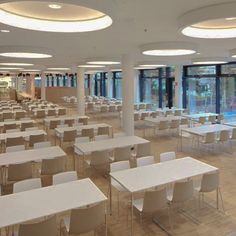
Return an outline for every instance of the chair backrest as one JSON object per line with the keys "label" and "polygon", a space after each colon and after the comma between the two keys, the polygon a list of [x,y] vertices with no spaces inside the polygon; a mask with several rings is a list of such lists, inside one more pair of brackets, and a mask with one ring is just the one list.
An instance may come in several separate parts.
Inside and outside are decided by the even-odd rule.
{"label": "chair backrest", "polygon": [[152,112],[151,115],[152,118],[156,118],[159,114],[158,112]]}
{"label": "chair backrest", "polygon": [[188,125],[188,119],[187,118],[183,118],[182,116],[181,121],[181,125]]}
{"label": "chair backrest", "polygon": [[159,125],[158,129],[159,127],[159,130],[164,130],[168,129],[169,125],[168,126],[168,121],[160,121]]}
{"label": "chair backrest", "polygon": [[13,184],[13,193],[15,193],[31,190],[35,189],[40,188],[42,187],[41,180],[40,178],[31,178],[33,179],[28,179],[20,181],[17,182]]}
{"label": "chair backrest", "polygon": [[21,127],[21,131],[25,131],[26,128],[29,128],[34,127],[34,123],[32,122],[22,122]]}
{"label": "chair backrest", "polygon": [[173,111],[169,110],[168,109],[165,113],[165,116],[169,116],[173,115]]}
{"label": "chair backrest", "polygon": [[35,143],[41,142],[45,141],[45,135],[43,134],[36,134],[34,135],[30,135],[29,138],[29,146],[32,147],[33,147]]}
{"label": "chair backrest", "polygon": [[17,111],[15,114],[15,118],[18,119],[26,117],[25,116],[25,112],[21,111]]}
{"label": "chair backrest", "polygon": [[56,215],[49,218],[45,219],[42,220],[42,221],[35,223],[20,224],[18,236],[57,236],[58,234],[57,226]]}
{"label": "chair backrest", "polygon": [[69,131],[64,131],[63,138],[63,142],[74,142],[77,135],[77,131],[75,130],[67,130]]}
{"label": "chair backrest", "polygon": [[146,110],[151,110],[152,108],[152,104],[146,104]]}
{"label": "chair backrest", "polygon": [[24,138],[21,136],[17,137],[12,137],[6,138],[6,147],[8,147],[20,145],[24,145]]}
{"label": "chair backrest", "polygon": [[142,212],[148,213],[155,212],[167,206],[167,203],[166,190],[164,187],[163,189],[159,189],[150,191],[146,191],[144,196],[143,207]]}
{"label": "chair backrest", "polygon": [[106,151],[96,151],[92,153],[91,158],[90,165],[92,166],[96,166],[109,164],[109,151],[105,150]]}
{"label": "chair backrest", "polygon": [[21,151],[25,150],[25,146],[23,145],[18,145],[16,146],[6,147],[6,153],[13,152]]}
{"label": "chair backrest", "polygon": [[141,113],[141,117],[140,118],[141,120],[145,120],[146,116],[147,118],[149,114],[147,113]]}
{"label": "chair backrest", "polygon": [[45,110],[40,110],[36,111],[36,118],[44,118],[46,115]]}
{"label": "chair backrest", "polygon": [[215,135],[217,135],[213,132],[209,132],[207,133],[206,134],[204,140],[205,143],[214,143],[215,141]]}
{"label": "chair backrest", "polygon": [[75,139],[75,143],[85,143],[90,141],[89,137],[78,137]]}
{"label": "chair backrest", "polygon": [[3,113],[3,118],[4,120],[8,119],[12,119],[13,117],[13,113],[11,112],[3,112],[2,115]]}
{"label": "chair backrest", "polygon": [[69,234],[75,235],[89,232],[96,229],[99,226],[105,222],[105,206],[104,202],[99,204],[90,206],[86,208],[72,209],[70,219]]}
{"label": "chair backrest", "polygon": [[101,110],[102,114],[104,112],[108,112],[108,107],[106,106],[101,106],[100,112]]}
{"label": "chair backrest", "polygon": [[78,123],[83,123],[83,125],[88,125],[88,118],[79,118],[78,121]]}
{"label": "chair backrest", "polygon": [[49,123],[49,129],[54,129],[58,127],[59,124],[60,126],[60,120],[51,120]]}
{"label": "chair backrest", "polygon": [[134,113],[134,121],[138,121],[140,118],[139,119],[139,114],[138,113]]}
{"label": "chair backrest", "polygon": [[119,112],[122,111],[122,105],[118,105],[117,108],[118,113]]}
{"label": "chair backrest", "polygon": [[149,156],[151,153],[151,144],[150,142],[146,142],[148,143],[138,144],[137,147],[136,156],[138,157]]}
{"label": "chair backrest", "polygon": [[73,181],[78,180],[77,172],[75,171],[67,171],[69,172],[64,172],[53,175],[53,185],[61,184]]}
{"label": "chair backrest", "polygon": [[229,131],[227,130],[222,130],[219,135],[219,141],[223,141],[222,142],[229,140]]}
{"label": "chair backrest", "polygon": [[100,135],[109,135],[109,127],[98,127],[98,131],[97,134]]}
{"label": "chair backrest", "polygon": [[201,124],[205,124],[206,120],[206,117],[199,117],[199,123]]}
{"label": "chair backrest", "polygon": [[58,115],[66,115],[66,110],[67,109],[62,108],[58,109]]}
{"label": "chair backrest", "polygon": [[236,139],[236,128],[233,128],[232,132],[231,139]]}
{"label": "chair backrest", "polygon": [[176,182],[174,186],[173,197],[172,202],[183,202],[189,200],[193,197],[194,193],[193,181],[191,180],[184,182]]}
{"label": "chair backrest", "polygon": [[221,123],[222,120],[224,120],[224,115],[223,114],[219,114],[217,117],[217,122],[220,123]]}
{"label": "chair backrest", "polygon": [[94,137],[94,128],[84,128],[86,129],[82,129],[81,134],[82,137],[89,137],[91,139],[95,138]]}
{"label": "chair backrest", "polygon": [[110,105],[109,108],[109,112],[115,112],[116,110],[116,106],[114,105]]}
{"label": "chair backrest", "polygon": [[212,117],[212,115],[208,117],[208,121],[212,123],[215,123],[216,121],[216,116],[213,115]]}
{"label": "chair backrest", "polygon": [[65,158],[63,157],[58,157],[60,158],[48,159],[43,159],[42,161],[41,174],[44,175],[53,175],[62,172],[64,172],[65,166]]}
{"label": "chair backrest", "polygon": [[120,171],[121,170],[125,170],[130,168],[130,162],[128,161],[121,161],[117,162],[114,162],[110,164],[110,172]]}
{"label": "chair backrest", "polygon": [[45,142],[40,142],[34,143],[34,149],[37,149],[49,147],[51,146],[51,143],[48,141],[43,141]]}
{"label": "chair backrest", "polygon": [[119,161],[130,160],[131,158],[131,146],[127,146],[125,147],[115,148],[114,153],[114,159],[115,161]]}
{"label": "chair backrest", "polygon": [[73,119],[65,119],[64,122],[64,124],[66,124],[70,127],[72,127],[75,122],[75,120]]}
{"label": "chair backrest", "polygon": [[174,112],[174,116],[181,116],[181,110],[175,110]]}
{"label": "chair backrest", "polygon": [[176,159],[176,155],[175,152],[163,152],[165,153],[161,153],[160,156],[160,162],[164,162],[169,161]]}
{"label": "chair backrest", "polygon": [[171,120],[170,124],[170,128],[175,129],[177,129],[179,127],[180,123],[180,121],[178,120]]}
{"label": "chair backrest", "polygon": [[139,109],[146,109],[146,104],[139,104]]}
{"label": "chair backrest", "polygon": [[56,116],[56,110],[54,109],[48,109],[47,114],[47,116]]}
{"label": "chair backrest", "polygon": [[143,157],[137,158],[137,167],[138,167],[154,164],[155,162],[154,157],[152,156],[145,156],[147,157]]}
{"label": "chair backrest", "polygon": [[8,181],[19,181],[32,178],[32,166],[31,162],[25,162],[27,163],[11,164],[8,167]]}
{"label": "chair backrest", "polygon": [[18,128],[17,127],[16,123],[11,123],[13,124],[4,124],[4,126],[3,131],[6,132],[6,130],[14,129]]}
{"label": "chair backrest", "polygon": [[200,192],[211,192],[215,190],[219,187],[219,173],[217,170],[217,172],[206,174],[205,173],[202,177],[201,183]]}

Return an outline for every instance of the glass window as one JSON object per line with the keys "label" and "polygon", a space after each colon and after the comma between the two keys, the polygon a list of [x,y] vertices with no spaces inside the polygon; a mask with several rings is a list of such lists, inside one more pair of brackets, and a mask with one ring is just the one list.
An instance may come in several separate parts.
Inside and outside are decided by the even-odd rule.
{"label": "glass window", "polygon": [[146,78],[148,79],[144,79],[144,87],[143,102],[148,103],[154,104],[152,106],[157,108],[159,105],[159,80],[157,79],[152,79]]}
{"label": "glass window", "polygon": [[204,75],[209,75],[216,74],[216,66],[212,65],[214,66],[192,66],[187,68],[187,75],[189,76]]}
{"label": "glass window", "polygon": [[225,74],[223,75],[230,74],[236,74],[236,64],[225,64],[221,66],[221,74]]}

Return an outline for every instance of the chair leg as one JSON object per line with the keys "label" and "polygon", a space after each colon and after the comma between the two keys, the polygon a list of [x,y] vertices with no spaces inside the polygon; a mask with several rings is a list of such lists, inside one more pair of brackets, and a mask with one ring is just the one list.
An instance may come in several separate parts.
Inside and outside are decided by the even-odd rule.
{"label": "chair leg", "polygon": [[218,189],[221,200],[223,212],[225,212],[224,203],[223,204],[223,199],[222,195],[221,190],[219,187]]}

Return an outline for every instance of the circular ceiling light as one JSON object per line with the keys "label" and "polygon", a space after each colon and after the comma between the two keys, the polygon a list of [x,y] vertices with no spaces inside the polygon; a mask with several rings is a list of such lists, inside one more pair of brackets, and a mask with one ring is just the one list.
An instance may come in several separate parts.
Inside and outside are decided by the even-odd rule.
{"label": "circular ceiling light", "polygon": [[61,5],[55,4],[49,4],[48,7],[52,9],[57,9],[55,10],[60,9],[63,7]]}
{"label": "circular ceiling light", "polygon": [[91,3],[83,3],[84,6],[77,5],[79,4],[74,1],[69,1],[74,3],[72,4],[64,3],[58,4],[52,3],[48,5],[46,1],[16,1],[9,1],[6,3],[0,4],[0,21],[1,23],[15,27],[31,30],[50,32],[61,32],[65,33],[80,32],[86,32],[100,30],[109,27],[112,23],[112,18],[108,15],[101,11],[90,8]]}
{"label": "circular ceiling light", "polygon": [[69,68],[47,68],[47,70],[50,70],[55,71],[53,70],[60,71],[67,71],[71,69]]}
{"label": "circular ceiling light", "polygon": [[35,64],[25,63],[0,63],[0,65],[9,66],[32,66]]}
{"label": "circular ceiling light", "polygon": [[216,38],[232,38],[236,37],[236,15],[235,11],[236,5],[235,1],[230,3],[213,5],[201,8],[188,12],[179,18],[179,22],[180,30],[183,34],[190,37],[199,38],[206,38],[211,39]]}
{"label": "circular ceiling light", "polygon": [[77,67],[82,68],[102,68],[106,66],[102,65],[80,65]]}
{"label": "circular ceiling light", "polygon": [[196,45],[188,42],[160,42],[158,43],[154,43],[148,44],[141,46],[141,50],[144,55],[157,56],[177,56],[188,55],[196,53]]}
{"label": "circular ceiling light", "polygon": [[98,65],[105,65],[103,66],[108,65],[117,65],[121,63],[117,61],[90,61],[88,62],[87,63],[87,64]]}
{"label": "circular ceiling light", "polygon": [[28,58],[35,59],[44,58],[48,58],[52,57],[51,55],[47,54],[36,53],[22,52],[7,52],[3,53],[0,53],[0,56],[6,57],[19,58]]}
{"label": "circular ceiling light", "polygon": [[192,63],[196,65],[204,65],[219,64],[223,64],[227,63],[227,59],[226,58],[216,57],[212,58],[212,57],[210,58],[197,58],[192,60]]}

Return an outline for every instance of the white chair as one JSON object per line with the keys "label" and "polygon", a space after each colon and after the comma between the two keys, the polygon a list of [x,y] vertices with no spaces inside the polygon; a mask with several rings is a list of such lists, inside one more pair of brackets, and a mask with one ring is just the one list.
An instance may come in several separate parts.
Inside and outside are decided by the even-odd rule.
{"label": "white chair", "polygon": [[222,130],[223,131],[220,131],[218,139],[217,137],[217,142],[222,144],[223,146],[224,144],[224,143],[228,142],[230,138],[230,135],[228,130]]}
{"label": "white chair", "polygon": [[[120,162],[115,162],[110,164],[110,170],[111,174],[113,172],[129,169],[130,169],[130,162],[128,161],[118,161]],[[126,192],[126,189],[122,187],[119,183],[112,178],[111,179],[111,187],[115,188],[117,191],[118,192],[117,196],[118,200],[117,198],[118,207],[117,205],[118,213],[118,217],[119,215],[119,193],[122,192]]]}
{"label": "white chair", "polygon": [[141,144],[139,144],[137,145],[136,156],[137,157],[149,156],[151,153],[151,143],[149,142]]}
{"label": "white chair", "polygon": [[203,138],[199,140],[200,142],[200,144],[207,145],[212,145],[212,149],[213,148],[213,144],[214,144],[216,140],[216,136],[215,132],[207,132]]}
{"label": "white chair", "polygon": [[114,153],[114,161],[119,161],[130,160],[132,156],[131,153],[131,146],[127,146],[125,147],[115,148]]}
{"label": "white chair", "polygon": [[14,183],[13,188],[13,193],[24,192],[22,191],[27,191],[35,189],[40,188],[42,187],[41,180],[40,178],[31,178],[33,179],[28,179],[24,180]]}
{"label": "white chair", "polygon": [[39,142],[34,144],[34,149],[37,149],[49,147],[51,146],[51,143],[48,141],[44,141],[46,142]]}
{"label": "white chair", "polygon": [[199,194],[199,206],[201,203],[201,199],[204,203],[204,193],[208,193],[211,192],[216,191],[216,208],[219,209],[219,207],[218,196],[220,195],[223,210],[224,212],[224,207],[222,195],[220,189],[219,173],[218,171],[216,172],[211,173],[207,174],[204,174],[202,177],[200,185],[195,187],[195,189]]}
{"label": "white chair", "polygon": [[65,183],[78,180],[77,172],[75,171],[67,171],[69,172],[64,172],[53,175],[53,185],[56,185]]}
{"label": "white chair", "polygon": [[161,153],[160,156],[160,162],[164,162],[174,160],[176,159],[176,155],[175,152],[164,152],[166,153]]}
{"label": "white chair", "polygon": [[13,152],[21,151],[25,150],[25,146],[23,145],[16,145],[18,146],[14,146],[6,147],[6,153]]}
{"label": "white chair", "polygon": [[[164,187],[163,189],[159,189],[147,191],[145,193],[144,198],[134,200],[133,203],[134,208],[139,212],[140,216],[140,221],[142,224],[142,218],[144,213],[153,214],[157,212],[157,211],[165,208],[169,210],[168,211],[169,224],[171,227],[170,214],[168,203],[168,200],[166,194],[166,190]],[[167,232],[167,231],[157,220],[155,216],[155,223],[157,223],[163,230]]]}
{"label": "white chair", "polygon": [[147,157],[143,157],[137,158],[136,162],[137,160],[137,167],[145,166],[147,165],[151,165],[155,163],[154,157],[152,156],[145,156]]}

